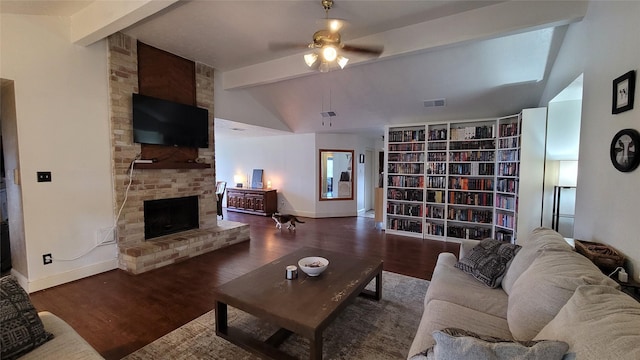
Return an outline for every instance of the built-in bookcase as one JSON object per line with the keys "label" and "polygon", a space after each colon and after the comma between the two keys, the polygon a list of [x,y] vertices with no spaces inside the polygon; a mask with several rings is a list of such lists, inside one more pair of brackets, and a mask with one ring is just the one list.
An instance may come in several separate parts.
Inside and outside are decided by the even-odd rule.
{"label": "built-in bookcase", "polygon": [[[545,108],[524,110],[521,114],[496,119],[448,122],[388,127],[385,140],[386,156],[386,172],[385,176],[386,202],[385,228],[389,233],[443,240],[496,238],[505,241],[514,242],[517,236],[519,218],[527,219],[527,232],[541,215],[536,206],[527,206],[525,211],[519,212],[521,181],[520,175],[521,153],[526,150],[533,167],[539,167],[544,157],[544,150],[533,145],[538,141],[523,141],[528,135],[522,132],[524,120],[528,125],[528,130],[534,139],[540,138],[540,130],[544,131],[546,112]],[[532,170],[533,179],[526,179],[529,191],[540,185],[537,191],[542,192],[542,171]],[[527,202],[534,201],[536,195],[528,194]]]}
{"label": "built-in bookcase", "polygon": [[389,129],[387,133],[388,143],[387,147],[386,206],[387,211],[386,222],[388,229],[398,231],[416,236],[422,236],[423,230],[425,179],[425,151],[426,143],[424,126]]}

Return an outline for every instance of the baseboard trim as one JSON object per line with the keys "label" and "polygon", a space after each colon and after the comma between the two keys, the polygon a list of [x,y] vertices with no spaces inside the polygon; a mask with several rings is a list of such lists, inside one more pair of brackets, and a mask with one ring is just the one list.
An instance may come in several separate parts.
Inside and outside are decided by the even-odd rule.
{"label": "baseboard trim", "polygon": [[26,287],[28,292],[31,293],[59,285],[108,271],[118,268],[118,262],[117,257],[103,262],[61,273],[48,277],[28,282]]}

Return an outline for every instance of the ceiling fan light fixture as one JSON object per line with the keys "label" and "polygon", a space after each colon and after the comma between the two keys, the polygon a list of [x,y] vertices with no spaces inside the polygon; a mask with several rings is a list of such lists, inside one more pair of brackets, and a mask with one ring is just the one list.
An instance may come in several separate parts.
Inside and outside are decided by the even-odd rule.
{"label": "ceiling fan light fixture", "polygon": [[309,53],[304,55],[304,60],[308,67],[312,67],[318,59],[318,55],[314,53]]}
{"label": "ceiling fan light fixture", "polygon": [[337,62],[341,69],[344,69],[349,60],[348,58],[341,56],[337,56]]}
{"label": "ceiling fan light fixture", "polygon": [[322,55],[324,60],[328,62],[333,62],[337,57],[337,50],[332,46],[324,46],[322,50]]}

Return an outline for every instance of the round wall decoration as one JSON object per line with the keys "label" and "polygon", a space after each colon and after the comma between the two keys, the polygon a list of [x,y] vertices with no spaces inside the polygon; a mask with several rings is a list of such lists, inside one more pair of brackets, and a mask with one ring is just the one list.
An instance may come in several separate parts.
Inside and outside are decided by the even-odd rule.
{"label": "round wall decoration", "polygon": [[637,168],[640,163],[640,155],[639,151],[640,147],[640,133],[633,129],[623,129],[614,136],[611,143],[610,152],[610,156],[613,166],[621,172],[629,172]]}

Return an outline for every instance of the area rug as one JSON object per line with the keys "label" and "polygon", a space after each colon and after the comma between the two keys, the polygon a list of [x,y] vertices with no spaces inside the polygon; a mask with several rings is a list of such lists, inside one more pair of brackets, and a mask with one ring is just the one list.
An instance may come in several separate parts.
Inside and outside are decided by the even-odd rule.
{"label": "area rug", "polygon": [[[358,297],[324,331],[323,359],[385,359],[405,359],[421,318],[424,298],[429,282],[424,280],[383,271],[382,300],[376,301]],[[215,335],[215,311],[211,311],[194,320],[124,358],[128,360],[167,359],[227,359],[231,360],[260,358]],[[277,329],[269,324],[234,308],[228,307],[229,326],[237,327],[264,340]],[[294,334],[279,347],[283,351],[300,359],[309,359],[309,341]]]}

